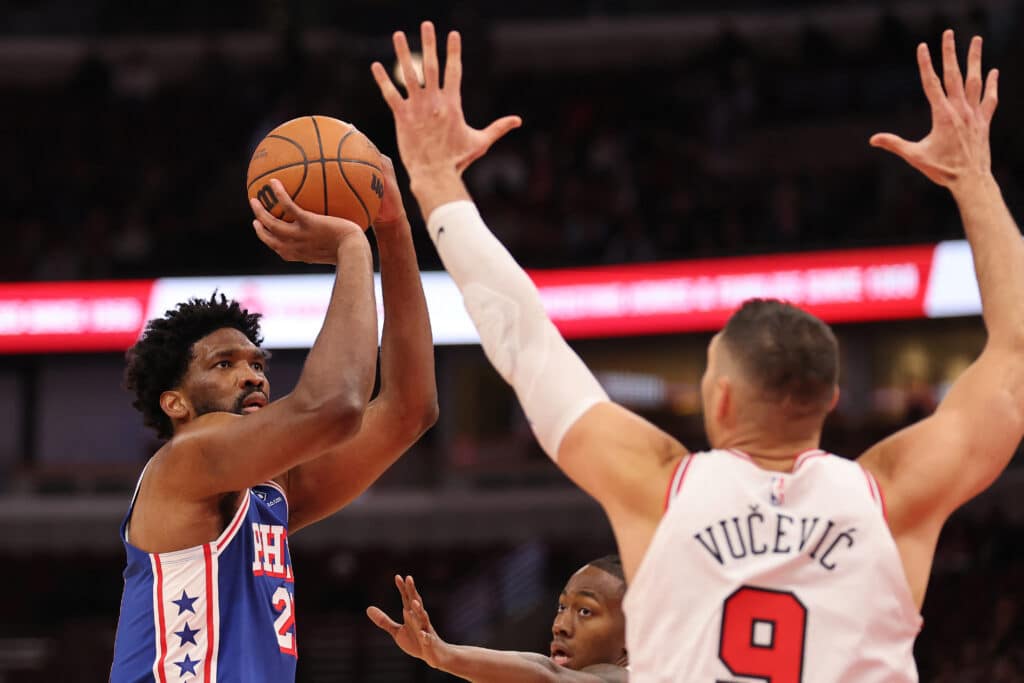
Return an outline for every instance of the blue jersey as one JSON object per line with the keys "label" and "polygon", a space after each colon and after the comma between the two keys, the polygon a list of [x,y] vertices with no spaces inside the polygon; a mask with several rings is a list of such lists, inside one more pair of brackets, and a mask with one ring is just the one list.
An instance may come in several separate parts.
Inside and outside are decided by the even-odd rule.
{"label": "blue jersey", "polygon": [[134,499],[120,531],[128,556],[111,676],[111,683],[200,681],[249,683],[294,681],[297,657],[293,589],[294,581],[287,541],[288,504],[284,491],[276,483],[268,482],[246,490],[230,523],[216,540],[188,549],[164,553],[148,553],[132,546],[125,534]]}

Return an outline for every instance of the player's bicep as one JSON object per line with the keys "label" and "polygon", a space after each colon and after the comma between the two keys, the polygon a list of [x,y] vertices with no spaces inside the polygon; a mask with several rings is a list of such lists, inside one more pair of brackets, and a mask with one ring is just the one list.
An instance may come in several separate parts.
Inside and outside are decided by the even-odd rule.
{"label": "player's bicep", "polygon": [[1024,359],[1000,349],[987,349],[957,380],[934,414],[888,438],[867,452],[860,462],[874,473],[886,494],[891,524],[895,532],[928,521],[941,522],[956,509],[986,488],[998,477],[1014,454],[1024,433]]}
{"label": "player's bicep", "polygon": [[617,510],[628,511],[655,520],[660,519],[666,490],[675,464],[687,451],[679,441],[641,417],[613,402],[600,402],[591,407],[568,430],[558,449],[558,464],[570,478],[597,500],[610,512]]}

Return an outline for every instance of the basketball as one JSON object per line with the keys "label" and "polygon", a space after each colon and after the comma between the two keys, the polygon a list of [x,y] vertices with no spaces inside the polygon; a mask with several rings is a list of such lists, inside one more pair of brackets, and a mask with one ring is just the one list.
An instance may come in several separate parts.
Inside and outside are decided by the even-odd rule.
{"label": "basketball", "polygon": [[312,212],[348,219],[367,229],[377,217],[384,191],[381,155],[375,145],[351,124],[337,119],[314,114],[290,120],[273,129],[258,145],[249,163],[246,184],[248,197],[257,199],[275,217],[290,220],[275,197],[269,182],[273,178],[277,178],[300,207]]}

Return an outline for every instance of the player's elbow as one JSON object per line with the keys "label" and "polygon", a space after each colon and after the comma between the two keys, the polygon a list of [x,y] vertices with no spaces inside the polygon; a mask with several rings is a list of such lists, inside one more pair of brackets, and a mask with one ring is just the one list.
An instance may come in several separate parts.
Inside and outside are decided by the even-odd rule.
{"label": "player's elbow", "polygon": [[393,419],[392,423],[395,435],[411,444],[417,440],[436,423],[439,416],[439,408],[436,395],[405,401],[392,413]]}
{"label": "player's elbow", "polygon": [[317,399],[299,400],[299,410],[306,419],[314,423],[320,436],[329,443],[347,439],[359,431],[367,406],[366,401],[355,392],[339,392],[339,393]]}

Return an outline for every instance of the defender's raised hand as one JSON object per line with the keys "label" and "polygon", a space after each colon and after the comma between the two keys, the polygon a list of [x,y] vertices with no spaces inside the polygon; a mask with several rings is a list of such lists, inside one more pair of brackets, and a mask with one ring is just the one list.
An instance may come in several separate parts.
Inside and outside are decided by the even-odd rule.
{"label": "defender's raised hand", "polygon": [[969,47],[966,83],[957,61],[953,30],[945,30],[942,41],[943,78],[945,89],[934,69],[927,45],[922,42],[917,49],[917,58],[923,88],[931,108],[932,128],[926,137],[914,143],[890,133],[882,133],[871,136],[870,145],[887,150],[899,156],[936,183],[955,191],[958,184],[966,179],[988,176],[990,170],[989,127],[998,102],[998,70],[992,69],[988,74],[983,90],[981,61],[982,55],[982,39],[975,35]]}
{"label": "defender's raised hand", "polygon": [[336,265],[337,261],[337,250],[342,241],[351,235],[366,239],[359,224],[340,218],[322,215],[304,210],[291,199],[280,181],[272,179],[269,184],[278,201],[284,209],[284,215],[292,217],[292,221],[278,219],[271,214],[255,199],[250,199],[250,204],[255,215],[253,226],[259,239],[272,249],[285,261],[299,261],[309,263]]}
{"label": "defender's raised hand", "polygon": [[417,590],[411,576],[403,578],[396,575],[395,582],[403,601],[403,623],[397,623],[379,608],[372,606],[367,609],[367,615],[374,624],[391,635],[397,645],[407,654],[422,660],[432,667],[438,668],[441,664],[445,648],[449,647],[436,633],[424,608],[422,599]]}
{"label": "defender's raised hand", "polygon": [[428,21],[421,25],[423,60],[423,83],[421,87],[414,69],[406,36],[402,31],[393,34],[395,52],[406,83],[408,98],[403,98],[380,61],[372,64],[372,73],[395,119],[397,140],[401,158],[414,184],[423,174],[451,171],[461,174],[471,163],[486,153],[493,143],[522,123],[519,116],[507,116],[496,120],[482,130],[473,128],[465,121],[461,100],[461,39],[458,32],[452,31],[448,36],[444,81],[441,85],[434,25]]}

